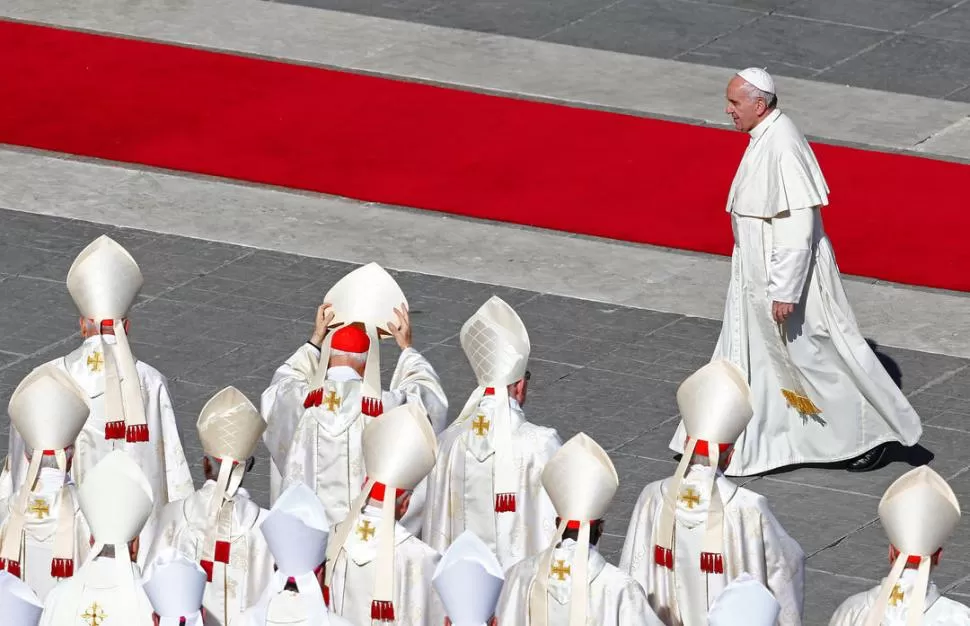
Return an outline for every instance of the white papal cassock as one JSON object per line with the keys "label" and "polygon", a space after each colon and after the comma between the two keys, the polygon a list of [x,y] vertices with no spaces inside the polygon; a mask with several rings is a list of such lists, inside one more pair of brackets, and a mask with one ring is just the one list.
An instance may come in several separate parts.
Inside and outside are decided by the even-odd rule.
{"label": "white papal cassock", "polygon": [[[932,581],[926,590],[923,626],[970,626],[970,608],[951,599],[941,596],[938,587]],[[840,606],[831,619],[829,626],[866,626],[866,619],[876,604],[884,581],[880,585],[868,591],[851,596]],[[913,569],[905,570],[893,591],[899,592],[893,596],[882,620],[883,626],[906,626],[909,613],[909,600],[916,584],[917,571]]]}
{"label": "white papal cassock", "polygon": [[[727,358],[747,373],[755,415],[739,441],[727,475],[750,475],[793,464],[849,460],[885,442],[898,441],[908,446],[917,443],[922,431],[918,415],[891,379],[860,332],[844,290],[831,243],[825,234],[819,209],[828,204],[828,187],[809,144],[787,116],[776,109],[755,127],[729,193],[727,208],[731,215],[735,241],[731,277],[722,328],[713,358]],[[772,301],[798,304],[784,325],[785,339],[771,316]],[[682,453],[685,433],[681,427],[670,443],[671,449]],[[782,390],[801,410],[792,407]]]}

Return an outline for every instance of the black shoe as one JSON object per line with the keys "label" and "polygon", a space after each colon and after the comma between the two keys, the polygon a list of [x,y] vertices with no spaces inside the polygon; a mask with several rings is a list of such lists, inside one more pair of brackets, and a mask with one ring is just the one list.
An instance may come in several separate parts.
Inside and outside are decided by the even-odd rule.
{"label": "black shoe", "polygon": [[850,472],[868,472],[876,469],[882,465],[885,459],[888,447],[885,443],[870,450],[864,454],[849,462],[846,469]]}

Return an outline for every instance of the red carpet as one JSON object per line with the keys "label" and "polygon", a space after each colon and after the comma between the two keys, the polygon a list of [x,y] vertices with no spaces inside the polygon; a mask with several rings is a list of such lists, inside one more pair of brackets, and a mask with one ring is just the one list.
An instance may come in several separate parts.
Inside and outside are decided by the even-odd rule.
{"label": "red carpet", "polygon": [[[705,252],[729,253],[732,235],[723,202],[746,139],[742,134],[644,118],[517,100],[237,56],[0,21],[0,142],[329,193],[361,199]],[[833,203],[824,216],[844,272],[906,283],[970,291],[970,248],[964,241],[970,226],[966,197],[970,166],[817,144],[817,153],[833,191]]]}

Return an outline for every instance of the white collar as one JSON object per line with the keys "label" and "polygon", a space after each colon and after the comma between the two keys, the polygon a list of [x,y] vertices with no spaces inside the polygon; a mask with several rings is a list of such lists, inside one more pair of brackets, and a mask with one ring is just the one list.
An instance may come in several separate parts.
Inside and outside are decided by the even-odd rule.
{"label": "white collar", "polygon": [[781,115],[781,111],[779,109],[775,109],[753,128],[749,132],[749,134],[753,140],[759,139],[776,120]]}
{"label": "white collar", "polygon": [[326,378],[337,382],[362,381],[362,377],[351,367],[343,365],[339,365],[328,368]]}

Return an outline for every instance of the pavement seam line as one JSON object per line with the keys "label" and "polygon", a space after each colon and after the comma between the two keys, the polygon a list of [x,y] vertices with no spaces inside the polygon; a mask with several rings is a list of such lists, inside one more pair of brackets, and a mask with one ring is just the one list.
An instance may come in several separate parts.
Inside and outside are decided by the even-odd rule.
{"label": "pavement seam line", "polygon": [[818,549],[806,556],[806,561],[816,556],[826,550],[836,547],[852,536],[874,525],[879,521],[879,517],[874,517],[866,523],[859,527],[849,532],[830,543]]}
{"label": "pavement seam line", "polygon": [[583,16],[558,27],[542,35],[537,39],[540,41],[546,41],[546,38],[582,22],[583,21],[589,18],[612,8],[626,1],[627,0],[614,0],[614,1],[600,7]]}
{"label": "pavement seam line", "polygon": [[867,53],[900,36],[900,33],[890,33],[887,37],[858,51],[815,72],[811,78],[816,78],[827,72]]}
{"label": "pavement seam line", "polygon": [[907,399],[914,398],[919,394],[926,392],[947,381],[968,368],[970,364],[964,364],[959,367],[944,373],[929,381],[910,393],[906,394]]}

